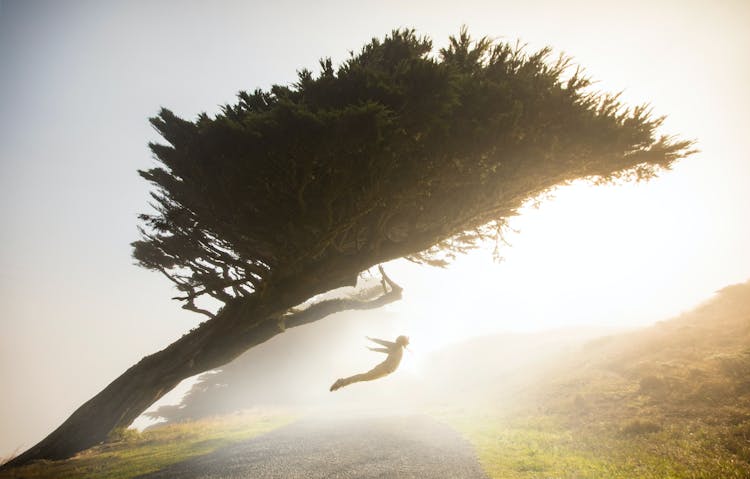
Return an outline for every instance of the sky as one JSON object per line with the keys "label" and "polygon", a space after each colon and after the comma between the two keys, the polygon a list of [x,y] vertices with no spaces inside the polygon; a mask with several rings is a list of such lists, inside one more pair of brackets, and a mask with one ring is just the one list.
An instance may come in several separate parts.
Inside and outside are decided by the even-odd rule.
{"label": "sky", "polygon": [[486,250],[467,256],[445,271],[399,262],[386,268],[405,289],[404,300],[386,307],[390,320],[377,331],[352,331],[377,336],[409,333],[415,350],[432,350],[468,337],[502,331],[540,331],[570,326],[638,327],[688,310],[725,285],[750,279],[750,200],[747,134],[750,129],[750,60],[748,56],[750,4],[743,1],[617,1],[296,2],[276,2],[64,1],[0,1],[0,305],[0,381],[4,391],[0,407],[0,457],[34,444],[79,406],[140,358],[166,346],[203,319],[168,299],[175,294],[166,279],[132,265],[129,243],[137,238],[138,213],[147,211],[149,186],[135,172],[154,165],[146,143],[158,139],[146,120],[164,106],[189,119],[234,100],[237,91],[293,82],[299,68],[315,69],[322,56],[340,62],[374,36],[382,36],[397,27],[413,27],[440,47],[465,24],[474,35],[528,43],[530,50],[548,45],[572,57],[596,81],[596,89],[623,92],[622,99],[631,104],[651,103],[657,115],[668,115],[662,131],[695,140],[700,151],[649,183],[593,187],[582,184],[567,186],[514,219],[502,261],[494,264]]}

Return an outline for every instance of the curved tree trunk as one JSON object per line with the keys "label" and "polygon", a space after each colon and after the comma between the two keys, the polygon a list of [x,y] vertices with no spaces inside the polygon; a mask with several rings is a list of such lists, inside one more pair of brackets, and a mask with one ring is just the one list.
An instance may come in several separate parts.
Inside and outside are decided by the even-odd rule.
{"label": "curved tree trunk", "polygon": [[[40,459],[54,460],[68,458],[81,451],[104,441],[113,430],[128,426],[144,411],[184,379],[221,366],[231,361],[250,348],[266,341],[290,327],[300,326],[320,319],[336,312],[354,309],[372,309],[401,298],[401,288],[387,277],[381,268],[383,279],[383,295],[368,301],[341,298],[322,301],[294,314],[282,315],[290,308],[319,292],[288,287],[284,289],[285,294],[277,296],[270,294],[248,296],[227,304],[217,315],[164,349],[144,358],[126,371],[103,390],[81,406],[60,426],[36,445],[0,467],[4,469],[21,465]],[[328,284],[325,291],[351,282]]]}
{"label": "curved tree trunk", "polygon": [[166,348],[143,359],[126,371],[103,390],[81,406],[59,427],[38,444],[12,460],[4,466],[14,466],[38,459],[54,460],[70,457],[80,451],[104,441],[113,429],[128,426],[144,411],[184,379],[220,366],[229,362],[251,347],[266,341],[282,331],[277,322],[251,314],[261,308],[248,308],[248,304],[238,302],[224,307],[216,318],[206,322]]}

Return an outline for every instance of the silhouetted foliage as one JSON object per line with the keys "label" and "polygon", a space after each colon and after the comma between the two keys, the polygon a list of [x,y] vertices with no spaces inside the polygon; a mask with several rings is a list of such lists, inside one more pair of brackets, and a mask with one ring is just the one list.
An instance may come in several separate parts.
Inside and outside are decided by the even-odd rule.
{"label": "silhouetted foliage", "polygon": [[647,178],[689,152],[690,143],[656,135],[661,118],[652,118],[647,107],[626,108],[613,96],[590,92],[590,82],[563,57],[550,62],[550,48],[527,54],[519,45],[471,39],[464,29],[436,54],[430,40],[407,30],[397,30],[382,40],[374,39],[336,69],[328,58],[317,75],[303,69],[296,84],[240,93],[236,104],[224,106],[214,118],[202,113],[194,122],[181,119],[165,108],[151,122],[168,144],[150,144],[159,166],[140,173],[155,186],[155,214],[143,214],[143,239],[134,243],[134,256],[141,266],[161,271],[183,290],[187,308],[196,310],[193,299],[206,293],[224,302],[275,286],[288,278],[333,269],[345,259],[354,274],[374,264],[401,256],[439,266],[487,238],[498,238],[507,219],[525,202],[554,186],[580,178],[604,180],[625,176]]}

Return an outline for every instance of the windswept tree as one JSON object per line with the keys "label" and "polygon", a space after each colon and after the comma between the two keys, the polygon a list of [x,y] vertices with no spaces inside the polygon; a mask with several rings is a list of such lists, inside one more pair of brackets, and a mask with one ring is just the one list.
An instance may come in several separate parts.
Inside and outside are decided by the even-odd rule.
{"label": "windswept tree", "polygon": [[[295,84],[239,93],[237,103],[224,106],[217,116],[200,115],[195,121],[184,120],[164,108],[151,122],[165,142],[149,145],[159,166],[139,173],[153,185],[154,212],[142,215],[142,238],[132,244],[138,265],[159,272],[175,284],[184,308],[206,315],[208,320],[166,348],[141,360],[81,407],[52,434],[11,462],[64,458],[104,440],[113,429],[124,427],[183,379],[228,363],[248,349],[290,328],[316,321],[337,311],[377,307],[400,297],[401,288],[382,272],[383,290],[363,298],[337,297],[314,301],[319,295],[344,286],[354,286],[361,271],[399,257],[438,266],[486,240],[500,237],[504,223],[528,200],[571,180],[647,179],[690,152],[690,143],[656,134],[662,119],[652,117],[647,107],[626,108],[615,96],[593,92],[587,79],[564,58],[552,59],[549,48],[528,54],[522,47],[483,38],[475,41],[464,31],[435,53],[430,40],[401,29],[380,40],[375,39],[335,69],[330,59],[322,61],[319,73],[302,70]],[[212,297],[223,305],[215,312],[199,306],[201,297]]]}

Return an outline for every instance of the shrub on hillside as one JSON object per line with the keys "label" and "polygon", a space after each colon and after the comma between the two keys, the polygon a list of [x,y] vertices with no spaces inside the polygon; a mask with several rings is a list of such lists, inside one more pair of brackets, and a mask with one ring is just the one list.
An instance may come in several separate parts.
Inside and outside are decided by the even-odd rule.
{"label": "shrub on hillside", "polygon": [[661,425],[648,420],[635,419],[625,424],[621,429],[621,433],[625,435],[635,436],[636,435],[641,435],[658,432],[662,430]]}

